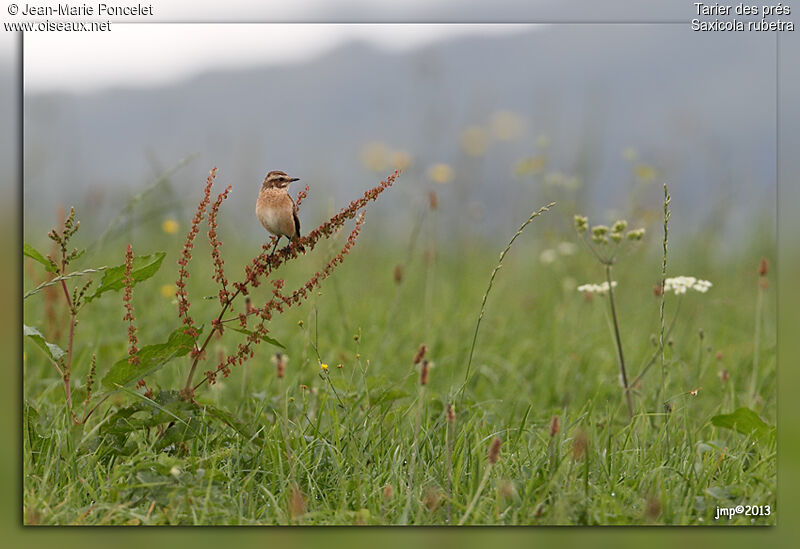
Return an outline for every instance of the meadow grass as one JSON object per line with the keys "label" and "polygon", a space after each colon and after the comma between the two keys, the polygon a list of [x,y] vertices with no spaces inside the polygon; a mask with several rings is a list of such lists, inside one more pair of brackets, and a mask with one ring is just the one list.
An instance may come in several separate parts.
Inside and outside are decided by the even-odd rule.
{"label": "meadow grass", "polygon": [[[333,275],[301,307],[289,309],[270,324],[270,336],[284,344],[284,350],[262,342],[252,359],[215,384],[198,389],[192,417],[165,418],[164,429],[139,429],[119,438],[106,432],[118,408],[142,405],[132,419],[160,413],[132,390],[115,392],[84,426],[75,427],[65,411],[62,381],[37,347],[26,342],[24,355],[23,504],[26,524],[451,524],[558,525],[635,524],[774,524],[776,520],[776,441],[713,426],[710,418],[749,405],[771,425],[775,425],[775,292],[758,290],[757,262],[773,248],[765,238],[711,259],[701,242],[670,243],[669,275],[688,273],[714,282],[709,293],[665,297],[666,338],[663,395],[660,360],[632,387],[633,419],[622,396],[606,301],[600,296],[586,297],[574,289],[577,284],[602,281],[604,272],[589,254],[578,252],[545,264],[538,259],[545,242],[576,241],[574,233],[544,233],[536,220],[513,246],[497,275],[477,337],[476,320],[499,249],[484,243],[440,243],[435,253],[366,236]],[[660,235],[651,235],[614,269],[616,309],[630,377],[634,380],[658,349],[660,300],[652,289],[661,282]],[[125,356],[128,343],[121,293],[94,302],[75,328],[74,400],[80,401],[93,352],[100,378],[109,364]],[[181,238],[152,231],[133,242],[138,253],[168,252],[161,271],[134,289],[140,343],[160,342],[179,324],[174,297],[161,295],[160,288],[174,283]],[[197,247],[189,286],[195,318],[211,318],[218,309],[211,281],[213,267],[202,244]],[[147,378],[154,391],[182,388],[190,360],[184,356]],[[281,269],[282,279],[304,282],[334,252],[317,252]],[[717,506],[771,505],[771,515],[714,520]],[[25,320],[48,336],[45,300],[35,296],[25,300]],[[226,240],[226,269],[237,274],[253,253]],[[124,245],[112,238],[91,259],[101,265],[122,262]],[[210,344],[208,369],[221,351],[234,349],[242,335],[230,331]],[[424,387],[412,359],[423,342],[432,365]],[[753,361],[756,300],[761,317],[757,361]],[[499,459],[489,467],[487,454],[494,438],[502,440]],[[275,352],[288,355],[284,378],[276,376]],[[254,291],[253,301],[268,299],[269,287]],[[453,402],[456,421],[450,423],[445,409]],[[401,282],[396,282],[395,265],[403,264]],[[671,403],[671,413],[664,413],[663,398]],[[547,216],[572,217],[556,209]],[[26,290],[38,282],[27,277]],[[57,310],[57,324],[67,318]]]}

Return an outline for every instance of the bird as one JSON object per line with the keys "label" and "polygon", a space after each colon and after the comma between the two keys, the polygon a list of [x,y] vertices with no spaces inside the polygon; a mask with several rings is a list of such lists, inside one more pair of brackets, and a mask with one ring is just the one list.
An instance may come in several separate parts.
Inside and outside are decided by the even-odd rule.
{"label": "bird", "polygon": [[270,257],[273,255],[281,238],[285,237],[292,241],[296,241],[300,236],[300,223],[297,212],[297,206],[288,192],[288,188],[291,183],[300,179],[288,176],[285,172],[274,170],[267,174],[261,186],[256,205],[256,214],[263,227],[270,233],[278,237]]}

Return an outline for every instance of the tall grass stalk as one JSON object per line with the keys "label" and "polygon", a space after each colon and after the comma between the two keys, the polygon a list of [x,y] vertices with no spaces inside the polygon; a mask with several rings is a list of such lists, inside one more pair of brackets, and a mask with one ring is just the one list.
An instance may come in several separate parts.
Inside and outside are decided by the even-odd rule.
{"label": "tall grass stalk", "polygon": [[419,435],[423,414],[425,386],[421,384],[418,393],[416,414],[412,447],[412,452],[408,472],[408,484],[406,498],[406,504],[402,515],[401,524],[406,526],[412,503],[416,493],[416,485],[415,481],[416,471],[416,465],[419,449]]}
{"label": "tall grass stalk", "polygon": [[515,241],[529,224],[537,217],[548,211],[557,203],[552,202],[531,213],[527,220],[523,223],[512,237],[505,248],[501,253],[498,261],[491,274],[487,289],[483,296],[479,315],[477,319],[469,354],[465,375],[464,383],[459,390],[459,393],[463,392],[469,380],[471,367],[478,334],[482,319],[484,315],[488,296],[492,289],[495,278],[502,265],[504,259]]}
{"label": "tall grass stalk", "polygon": [[[661,367],[661,376],[660,399],[664,398],[666,388],[665,385],[665,354],[664,350],[665,328],[665,317],[664,313],[666,272],[668,251],[668,223],[670,215],[669,204],[671,200],[666,183],[664,183],[664,201],[663,205],[664,217],[664,222],[663,226],[664,230],[663,247],[662,268],[661,277],[659,313],[660,328],[659,335],[659,344]],[[666,402],[663,403],[666,411]]]}
{"label": "tall grass stalk", "polygon": [[753,348],[753,363],[752,374],[749,389],[749,402],[751,407],[755,404],[757,393],[758,372],[759,364],[759,345],[761,337],[761,328],[763,316],[762,312],[764,299],[765,287],[765,280],[762,274],[759,281],[759,285],[756,298],[754,335]]}
{"label": "tall grass stalk", "polygon": [[460,526],[464,524],[471,514],[488,481],[492,469],[499,459],[502,441],[497,437],[492,440],[487,456],[487,464],[483,475],[474,495],[461,518],[458,524]]}

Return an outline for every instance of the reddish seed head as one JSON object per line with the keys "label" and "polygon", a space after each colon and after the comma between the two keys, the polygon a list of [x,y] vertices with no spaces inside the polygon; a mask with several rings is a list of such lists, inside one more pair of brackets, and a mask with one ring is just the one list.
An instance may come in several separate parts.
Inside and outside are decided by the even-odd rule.
{"label": "reddish seed head", "polygon": [[572,448],[573,458],[576,460],[582,459],[586,453],[587,448],[588,444],[588,439],[587,435],[585,431],[581,429],[577,433],[573,442]]}
{"label": "reddish seed head", "polygon": [[429,200],[429,206],[431,210],[437,210],[439,202],[437,193],[435,191],[431,191],[428,196]]}
{"label": "reddish seed head", "polygon": [[551,419],[549,427],[549,435],[551,439],[556,436],[560,430],[560,420],[559,416],[555,415]]}
{"label": "reddish seed head", "polygon": [[302,516],[305,512],[306,508],[305,503],[305,499],[301,491],[295,484],[290,487],[288,498],[289,500],[289,513],[292,518]]}
{"label": "reddish seed head", "polygon": [[[259,344],[269,331],[266,326],[275,314],[280,314],[287,308],[298,305],[310,297],[311,293],[341,264],[354,245],[364,223],[364,208],[394,183],[400,172],[396,171],[377,186],[365,192],[362,198],[353,201],[345,208],[305,236],[294,240],[283,250],[272,255],[271,241],[262,245],[262,251],[244,268],[245,276],[242,281],[235,282],[230,286],[246,296],[251,288],[257,287],[264,281],[271,280],[271,273],[285,263],[313,249],[320,240],[331,237],[339,231],[348,220],[355,219],[355,225],[341,250],[323,268],[290,294],[283,293],[283,280],[272,281],[272,297],[263,307],[250,309],[257,313],[260,321],[251,331],[245,342],[238,345],[236,352],[230,355],[213,371],[206,372],[206,379],[213,384],[218,373],[228,376],[231,365],[240,364],[254,355],[253,346]],[[190,276],[186,267],[190,261],[194,238],[199,231],[198,227],[210,202],[210,193],[216,171],[214,168],[208,178],[203,200],[199,205],[185,244],[183,254],[179,261],[179,275],[176,292],[179,314],[187,328],[195,334],[194,322],[188,312],[190,305],[185,288],[185,279]],[[222,269],[223,261],[219,252],[221,243],[216,238],[216,217],[219,206],[227,195],[229,188],[218,196],[211,210],[209,222],[209,238],[212,244],[212,255],[215,267],[215,280],[223,286],[219,295],[221,304],[225,306],[231,298]],[[243,314],[238,317],[243,328],[247,328],[247,316]],[[308,187],[298,195],[297,204],[305,198]],[[193,351],[192,358],[197,358],[197,353]]]}
{"label": "reddish seed head", "polygon": [[134,281],[132,274],[134,257],[131,245],[127,244],[125,259],[125,274],[123,280],[124,287],[123,300],[126,312],[123,319],[128,321],[129,356],[128,361],[131,365],[136,365],[140,363],[140,358],[137,353],[139,352],[138,345],[137,330],[135,324],[135,318],[134,309],[132,301],[132,288]]}
{"label": "reddish seed head", "polygon": [[429,370],[430,364],[428,360],[423,360],[420,366],[420,384],[423,386],[427,384],[428,382]]}
{"label": "reddish seed head", "polygon": [[500,451],[502,443],[501,438],[495,437],[492,441],[488,451],[487,458],[490,465],[494,465],[499,459],[500,455]]}
{"label": "reddish seed head", "polygon": [[759,276],[763,277],[767,275],[768,273],[769,268],[769,264],[768,260],[764,257],[763,256],[759,263],[758,272]]}
{"label": "reddish seed head", "polygon": [[647,499],[645,509],[645,513],[648,520],[655,520],[661,513],[661,508],[662,508],[660,500],[656,497],[652,496]]}
{"label": "reddish seed head", "polygon": [[455,409],[453,404],[448,402],[446,410],[446,419],[449,423],[453,424],[455,422],[456,418]]}
{"label": "reddish seed head", "polygon": [[442,495],[440,491],[432,487],[428,487],[425,491],[422,501],[426,508],[430,511],[434,511],[438,508],[440,504],[442,499]]}
{"label": "reddish seed head", "polygon": [[393,274],[394,280],[396,284],[400,284],[402,282],[403,276],[403,267],[401,264],[397,264],[394,268]]}
{"label": "reddish seed head", "polygon": [[426,353],[427,349],[425,343],[421,344],[416,353],[413,360],[413,364],[419,364],[419,363],[424,357]]}
{"label": "reddish seed head", "polygon": [[723,369],[720,375],[721,375],[721,379],[723,382],[727,382],[730,376],[730,375],[727,369]]}
{"label": "reddish seed head", "polygon": [[656,297],[660,297],[662,293],[662,289],[661,284],[657,284],[653,286],[653,293]]}

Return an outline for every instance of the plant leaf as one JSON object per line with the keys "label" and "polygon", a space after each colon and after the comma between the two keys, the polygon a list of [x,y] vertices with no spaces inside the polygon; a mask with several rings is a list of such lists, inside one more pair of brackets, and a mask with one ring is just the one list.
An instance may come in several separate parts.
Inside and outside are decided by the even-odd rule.
{"label": "plant leaf", "polygon": [[[190,352],[194,345],[194,339],[191,335],[184,333],[185,327],[180,327],[171,333],[167,341],[163,343],[145,346],[137,354],[140,360],[140,364],[129,364],[127,356],[116,362],[102,380],[102,385],[109,390],[117,389],[117,385],[124,386],[149,375],[161,368],[174,358],[184,356]],[[201,327],[197,333],[203,332]]]}
{"label": "plant leaf", "polygon": [[51,360],[58,362],[65,356],[66,352],[57,345],[47,342],[43,335],[35,328],[23,324],[23,330],[24,336],[28,337],[49,356]]}
{"label": "plant leaf", "polygon": [[179,443],[194,437],[199,433],[201,408],[189,401],[182,400],[177,391],[160,391],[152,400],[122,387],[122,390],[141,399],[134,404],[116,411],[101,428],[101,436],[111,435],[116,442],[112,445],[117,453],[125,454],[135,449],[135,445],[131,448],[125,441],[130,433],[168,423],[169,425],[161,437],[157,440],[155,448],[159,451],[171,444]]}
{"label": "plant leaf", "polygon": [[401,399],[408,397],[409,395],[408,393],[396,388],[391,388],[381,393],[377,398],[371,399],[370,404],[373,406],[377,406],[395,401]]}
{"label": "plant leaf", "polygon": [[232,428],[243,437],[248,440],[253,439],[256,435],[245,423],[237,418],[231,413],[207,403],[202,403],[201,405],[208,414],[226,424]]}
{"label": "plant leaf", "polygon": [[[285,346],[277,340],[266,335],[261,336],[262,341],[269,343],[285,350]],[[230,327],[230,326],[226,328],[234,331],[248,335],[254,334],[249,330],[241,328],[235,327]]]}
{"label": "plant leaf", "polygon": [[[143,281],[153,276],[160,268],[166,253],[164,252],[158,252],[149,255],[133,257],[132,271],[133,285]],[[104,293],[108,291],[118,291],[124,287],[125,269],[125,263],[105,270],[99,285],[92,295],[88,296],[85,301],[88,302],[99,297]]]}
{"label": "plant leaf", "polygon": [[742,407],[729,414],[718,415],[711,418],[712,424],[718,427],[734,430],[745,435],[752,435],[756,438],[762,441],[768,441],[775,433],[775,428],[767,424],[760,418],[756,412],[746,407]]}
{"label": "plant leaf", "polygon": [[42,264],[48,272],[57,273],[58,269],[57,265],[47,258],[37,250],[27,243],[23,243],[23,255],[32,259]]}

